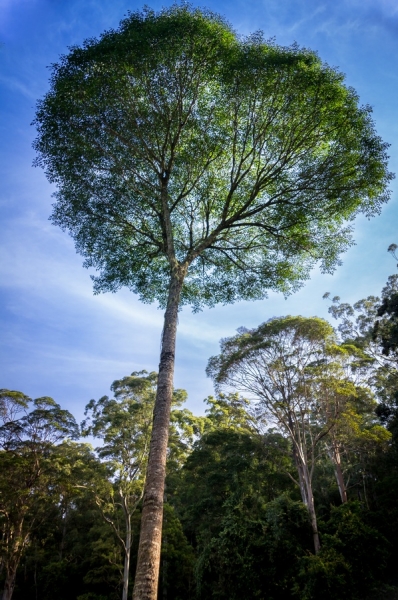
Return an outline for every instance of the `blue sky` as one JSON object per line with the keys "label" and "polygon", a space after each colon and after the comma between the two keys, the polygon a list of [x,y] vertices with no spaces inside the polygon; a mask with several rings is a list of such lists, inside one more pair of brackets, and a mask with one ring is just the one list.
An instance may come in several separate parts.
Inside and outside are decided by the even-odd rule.
{"label": "blue sky", "polygon": [[[86,402],[108,393],[112,380],[141,369],[156,370],[158,365],[162,314],[155,305],[143,305],[127,289],[114,294],[93,296],[89,272],[81,267],[82,260],[75,252],[72,240],[49,222],[53,190],[40,170],[32,167],[34,130],[32,126],[36,102],[48,89],[48,68],[67,48],[118,24],[128,10],[141,9],[141,3],[123,0],[0,0],[0,206],[1,224],[0,247],[0,387],[20,390],[32,396],[50,395],[81,420]],[[239,33],[247,34],[262,28],[267,38],[275,37],[278,44],[289,45],[294,42],[318,51],[322,59],[346,74],[346,83],[357,90],[363,103],[373,106],[377,131],[390,145],[390,170],[398,173],[398,3],[394,0],[339,0],[324,2],[308,0],[231,0],[193,4],[207,7],[225,16]],[[355,227],[355,245],[342,257],[343,263],[332,276],[314,271],[310,280],[299,292],[285,300],[282,296],[271,294],[268,300],[217,307],[194,315],[187,308],[180,314],[175,385],[189,390],[189,408],[198,413],[205,410],[201,400],[213,391],[204,371],[208,357],[217,352],[219,339],[233,334],[240,325],[255,326],[272,316],[294,314],[327,316],[328,305],[321,297],[326,290],[352,302],[365,296],[379,293],[389,274],[397,270],[386,250],[389,244],[398,241],[398,212],[397,183],[393,181],[391,200],[380,216],[369,221],[359,217]],[[159,9],[169,2],[149,2],[152,8]]]}

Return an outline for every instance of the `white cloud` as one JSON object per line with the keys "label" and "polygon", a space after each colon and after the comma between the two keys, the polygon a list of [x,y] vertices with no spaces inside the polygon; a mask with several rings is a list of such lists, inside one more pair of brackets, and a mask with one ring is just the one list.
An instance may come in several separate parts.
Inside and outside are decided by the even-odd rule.
{"label": "white cloud", "polygon": [[0,83],[4,86],[14,91],[18,92],[27,98],[36,101],[37,99],[37,93],[33,89],[16,78],[4,76],[5,75],[0,75]]}

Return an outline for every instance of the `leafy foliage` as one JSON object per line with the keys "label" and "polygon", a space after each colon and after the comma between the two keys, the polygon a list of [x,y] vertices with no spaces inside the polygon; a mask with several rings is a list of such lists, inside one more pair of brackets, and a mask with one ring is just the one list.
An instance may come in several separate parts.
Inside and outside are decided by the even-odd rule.
{"label": "leafy foliage", "polygon": [[48,496],[62,498],[62,484],[64,480],[65,471],[57,444],[67,436],[73,437],[77,435],[77,425],[72,415],[67,411],[62,409],[52,398],[44,397],[33,400],[21,392],[2,389],[0,394],[0,566],[4,573],[4,600],[11,600],[14,588],[17,569],[34,530],[45,517],[48,506]]}
{"label": "leafy foliage", "polygon": [[352,242],[350,221],[360,212],[372,217],[389,197],[388,186],[392,176],[387,169],[386,145],[375,133],[369,107],[359,107],[357,93],[344,85],[342,74],[323,63],[315,53],[297,46],[283,47],[265,41],[260,33],[244,38],[238,37],[220,16],[190,6],[176,4],[157,13],[149,9],[129,14],[117,28],[72,49],[53,66],[50,90],[37,108],[36,164],[42,166],[57,189],[52,221],[70,233],[87,267],[95,267],[94,291],[113,291],[125,285],[147,303],[156,299],[166,308],[158,387],[144,501],[138,571],[134,596],[156,597],[168,433],[178,310],[181,304],[189,304],[197,311],[201,306],[265,297],[270,289],[287,293],[298,288],[317,262],[324,271],[332,272],[341,254]]}
{"label": "leafy foliage", "polygon": [[[397,462],[388,439],[388,431],[375,421],[372,398],[351,396],[339,418],[339,434],[345,449],[342,455],[342,464],[349,479],[349,494],[357,493],[360,501],[340,504],[331,461],[327,452],[322,449],[314,464],[314,494],[320,513],[319,528],[322,546],[318,555],[311,554],[311,535],[306,508],[300,500],[299,491],[290,475],[294,468],[291,441],[276,430],[264,430],[265,423],[256,423],[249,402],[235,393],[209,397],[206,416],[195,417],[180,405],[186,393],[176,390],[176,417],[171,426],[168,474],[167,502],[165,506],[159,589],[159,599],[166,596],[181,600],[268,599],[335,600],[391,597],[396,569],[398,520],[395,497],[398,492]],[[99,461],[88,445],[64,439],[56,428],[51,435],[49,428],[32,428],[22,436],[24,447],[33,447],[29,436],[46,430],[45,457],[40,459],[43,470],[42,487],[30,488],[31,506],[26,514],[27,523],[33,525],[21,556],[13,599],[20,600],[32,594],[47,600],[56,596],[61,600],[117,600],[121,595],[124,555],[117,533],[104,520],[92,490],[112,490],[116,501],[120,483],[114,455],[128,425],[128,415],[119,418],[119,410],[126,411],[131,404],[135,426],[145,431],[146,423],[135,403],[152,403],[157,374],[136,373],[113,384],[114,398],[90,404],[91,426],[101,426],[97,433],[108,437],[100,448],[105,454]],[[2,415],[13,416],[14,422],[29,415],[30,399],[19,392],[3,394]],[[133,542],[131,550],[130,580],[134,572],[141,512],[139,502],[131,520]],[[0,473],[0,497],[4,501],[8,493],[6,484],[7,461]],[[6,426],[2,438],[17,452],[15,442],[11,444],[10,431],[22,431],[17,426]],[[123,522],[122,510],[115,501],[112,518]],[[311,374],[318,389],[321,372],[312,365]],[[25,460],[24,465],[11,461],[14,473],[30,464]],[[137,434],[137,451],[142,443]],[[65,419],[74,424],[66,412]]]}
{"label": "leafy foliage", "polygon": [[388,196],[387,185],[391,177],[386,168],[386,146],[375,133],[369,107],[359,107],[356,92],[344,85],[341,73],[325,64],[311,50],[265,42],[260,33],[241,39],[219,15],[188,6],[174,5],[157,13],[148,9],[130,14],[117,28],[74,48],[53,67],[50,92],[39,102],[35,121],[38,131],[36,164],[42,166],[57,189],[52,222],[70,231],[86,263],[100,271],[95,280],[95,291],[114,290],[124,284],[146,301],[157,299],[165,306],[169,277],[174,261],[188,268],[180,301],[194,306],[265,297],[267,289],[287,291],[297,287],[317,260],[330,272],[338,260],[338,254],[351,244],[349,220],[359,212],[374,215]]}

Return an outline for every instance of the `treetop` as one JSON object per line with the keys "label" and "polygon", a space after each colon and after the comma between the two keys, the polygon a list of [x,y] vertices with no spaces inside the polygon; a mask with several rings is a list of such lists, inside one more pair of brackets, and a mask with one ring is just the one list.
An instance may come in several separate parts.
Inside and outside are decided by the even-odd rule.
{"label": "treetop", "polygon": [[70,233],[87,267],[95,268],[94,291],[113,291],[126,285],[144,301],[166,303],[169,276],[178,272],[185,278],[180,301],[194,307],[265,297],[269,289],[288,293],[301,285],[317,262],[328,273],[339,263],[339,254],[352,244],[351,220],[360,212],[372,217],[389,197],[386,145],[376,134],[369,107],[360,106],[356,92],[344,84],[342,73],[321,62],[316,53],[296,45],[285,47],[264,40],[260,32],[245,38],[236,34],[221,16],[187,5],[175,5],[157,12],[147,9],[129,14],[117,28],[72,49],[53,66],[50,90],[38,106],[35,123],[39,134],[35,142],[37,161],[57,188],[52,221]]}

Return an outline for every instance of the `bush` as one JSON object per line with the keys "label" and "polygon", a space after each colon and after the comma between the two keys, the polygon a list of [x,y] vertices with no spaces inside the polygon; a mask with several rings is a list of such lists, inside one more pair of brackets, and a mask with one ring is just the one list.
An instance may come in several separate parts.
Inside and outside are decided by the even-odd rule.
{"label": "bush", "polygon": [[378,586],[384,572],[388,555],[388,542],[377,530],[367,525],[364,520],[361,505],[357,502],[351,502],[332,509],[330,519],[324,529],[329,533],[324,533],[321,538],[322,546],[321,550],[317,556],[307,556],[302,559],[297,582],[295,586],[295,593],[302,600],[357,600],[363,600],[371,590]]}

